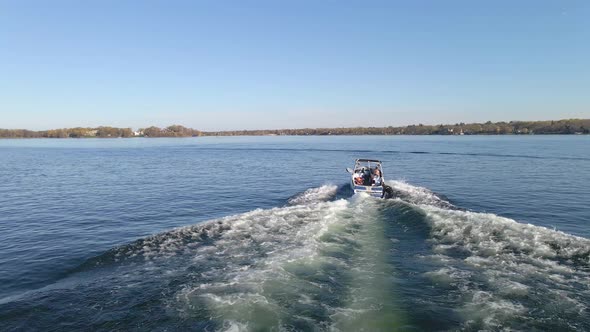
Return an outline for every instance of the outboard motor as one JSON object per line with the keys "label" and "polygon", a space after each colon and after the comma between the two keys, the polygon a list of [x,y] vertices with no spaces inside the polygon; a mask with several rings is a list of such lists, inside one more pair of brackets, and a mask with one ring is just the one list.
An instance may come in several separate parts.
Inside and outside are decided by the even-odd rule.
{"label": "outboard motor", "polygon": [[394,197],[394,191],[392,187],[384,184],[383,187],[383,191],[382,198],[387,199],[395,198]]}

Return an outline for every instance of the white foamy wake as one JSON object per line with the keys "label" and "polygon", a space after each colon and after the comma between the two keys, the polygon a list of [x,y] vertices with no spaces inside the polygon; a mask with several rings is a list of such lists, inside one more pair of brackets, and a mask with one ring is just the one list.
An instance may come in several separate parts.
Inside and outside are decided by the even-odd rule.
{"label": "white foamy wake", "polygon": [[446,209],[443,200],[425,188],[415,187],[402,182],[391,182],[392,186],[397,190],[407,193],[413,198],[409,201],[425,213],[427,221],[431,227],[432,255],[419,258],[439,263],[440,268],[425,275],[436,284],[456,290],[455,295],[465,304],[461,310],[466,319],[466,327],[490,329],[504,328],[516,321],[522,326],[533,326],[544,320],[571,319],[567,326],[583,328],[575,318],[587,312],[590,301],[590,240],[543,227],[522,223],[492,214]]}
{"label": "white foamy wake", "polygon": [[386,181],[387,185],[391,186],[394,189],[395,195],[398,199],[414,204],[418,204],[429,205],[448,208],[454,208],[454,206],[449,202],[445,200],[426,188],[411,185],[404,181],[394,180],[392,181]]}
{"label": "white foamy wake", "polygon": [[376,221],[374,204],[378,204],[370,197],[359,196],[354,199],[312,203],[252,212],[222,219],[218,223],[229,225],[211,244],[195,248],[190,265],[208,267],[194,277],[194,283],[188,283],[177,293],[171,306],[182,316],[188,317],[205,308],[211,317],[223,322],[220,330],[239,331],[294,329],[299,330],[351,330],[351,326],[362,328],[370,326],[395,327],[400,321],[391,308],[391,298],[387,292],[391,275],[389,267],[383,263],[388,252],[381,247],[389,245],[390,241],[382,236],[381,223]]}
{"label": "white foamy wake", "polygon": [[211,241],[221,241],[238,230],[244,228],[243,233],[245,237],[250,238],[249,231],[257,231],[256,227],[264,227],[258,222],[268,219],[272,220],[266,224],[287,227],[294,227],[304,222],[306,217],[311,220],[322,219],[323,213],[329,210],[328,206],[340,206],[343,202],[331,204],[322,204],[334,197],[338,188],[333,185],[326,185],[309,189],[302,193],[295,196],[289,200],[289,206],[265,210],[259,209],[242,214],[225,217],[190,226],[180,227],[168,232],[148,237],[130,245],[120,247],[113,250],[114,261],[119,261],[123,259],[137,257],[146,259],[169,258],[194,252],[195,248],[200,248]]}
{"label": "white foamy wake", "polygon": [[307,204],[315,202],[319,202],[326,201],[331,199],[335,196],[337,189],[337,185],[326,185],[316,188],[311,188],[302,193],[297,195],[288,200],[289,205],[294,205]]}
{"label": "white foamy wake", "polygon": [[[229,331],[249,331],[280,327],[292,312],[300,312],[295,307],[320,307],[313,294],[324,292],[319,282],[293,277],[299,273],[311,273],[318,270],[323,262],[320,256],[320,239],[332,223],[337,222],[337,214],[348,207],[349,202],[345,200],[330,202],[319,202],[250,212],[213,221],[202,226],[179,229],[175,233],[166,235],[169,240],[157,245],[156,250],[161,257],[164,252],[174,252],[176,246],[187,247],[182,238],[195,238],[194,247],[182,255],[191,259],[185,265],[195,267],[195,272],[187,272],[189,281],[176,294],[168,306],[182,317],[202,316],[205,310],[211,319],[222,324],[218,328]],[[300,324],[314,326],[310,317],[291,317]],[[209,242],[201,241],[204,226],[207,230]],[[297,265],[302,260],[309,266]]]}
{"label": "white foamy wake", "polygon": [[[133,270],[156,279],[165,265],[168,280],[183,280],[168,302],[168,309],[183,317],[215,322],[213,329],[233,331],[278,330],[392,330],[399,325],[391,280],[394,268],[388,265],[392,240],[383,236],[390,220],[379,209],[387,209],[390,203],[361,195],[345,200],[328,201],[335,193],[336,187],[325,186],[307,191],[292,199],[291,206],[250,212],[220,219],[148,238],[116,251],[115,258],[139,257],[156,264]],[[422,213],[430,231],[431,253],[415,257],[431,270],[423,274],[424,280],[443,290],[449,304],[463,319],[463,330],[542,329],[545,324],[564,321],[573,329],[584,330],[587,326],[577,318],[587,313],[590,300],[590,240],[541,227],[524,224],[497,215],[456,210],[450,203],[427,189],[392,180],[391,185],[409,205]],[[146,271],[153,266],[156,272]]]}

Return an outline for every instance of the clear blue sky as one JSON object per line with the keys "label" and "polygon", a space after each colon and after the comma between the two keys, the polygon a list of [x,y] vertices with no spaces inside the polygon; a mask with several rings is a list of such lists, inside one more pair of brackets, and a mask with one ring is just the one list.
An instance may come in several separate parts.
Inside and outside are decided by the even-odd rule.
{"label": "clear blue sky", "polygon": [[407,125],[414,123],[430,124],[483,121],[554,119],[590,116],[590,1],[368,1],[151,1],[145,0],[55,1],[0,0],[0,128],[46,129],[63,127],[110,125],[136,128],[151,125],[163,126],[179,124],[205,130],[273,128]]}

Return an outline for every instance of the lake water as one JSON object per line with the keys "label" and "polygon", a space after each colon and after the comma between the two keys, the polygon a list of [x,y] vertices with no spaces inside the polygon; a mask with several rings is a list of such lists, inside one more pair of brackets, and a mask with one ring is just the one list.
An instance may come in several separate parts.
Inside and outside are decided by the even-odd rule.
{"label": "lake water", "polygon": [[[325,330],[357,331],[424,330],[590,330],[590,136],[490,136],[434,137],[377,136],[373,137],[223,137],[160,139],[0,140],[0,331],[61,330],[206,330],[210,331]],[[397,199],[383,200],[350,193],[346,170],[357,157],[383,160],[385,178],[396,191]]]}

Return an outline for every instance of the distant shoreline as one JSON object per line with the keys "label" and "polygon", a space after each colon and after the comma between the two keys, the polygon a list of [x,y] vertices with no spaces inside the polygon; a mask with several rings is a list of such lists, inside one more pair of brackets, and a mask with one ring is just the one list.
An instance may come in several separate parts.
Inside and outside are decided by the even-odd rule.
{"label": "distant shoreline", "polygon": [[563,120],[493,122],[477,123],[464,123],[432,125],[411,125],[403,127],[364,127],[342,128],[313,128],[291,129],[253,130],[221,131],[202,131],[178,125],[174,125],[164,128],[154,127],[142,128],[135,131],[130,128],[100,127],[92,128],[85,128],[79,127],[37,131],[22,129],[0,129],[0,138],[105,138],[158,137],[192,137],[215,136],[337,136],[408,135],[413,136],[442,135],[446,136],[454,135],[590,135],[590,119],[565,119]]}
{"label": "distant shoreline", "polygon": [[577,136],[590,136],[590,134],[573,134],[550,133],[546,134],[529,134],[525,135],[521,134],[483,134],[461,135],[428,134],[357,134],[359,135],[351,134],[327,135],[318,134],[300,135],[290,135],[286,134],[282,135],[214,135],[188,136],[160,136],[156,137],[142,136],[118,137],[0,137],[0,140],[83,140],[105,140],[128,139],[149,139],[172,138],[184,139],[214,137],[293,137],[312,137],[337,136],[347,137],[389,136],[407,137],[428,136],[436,137],[471,136],[489,137],[498,136]]}

